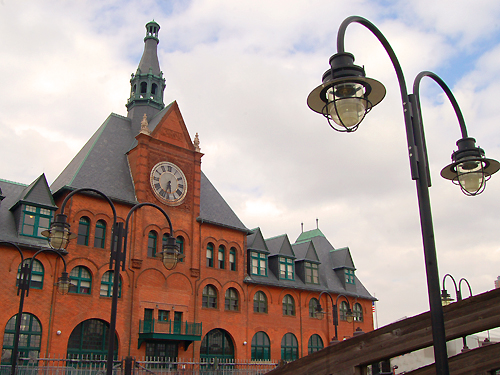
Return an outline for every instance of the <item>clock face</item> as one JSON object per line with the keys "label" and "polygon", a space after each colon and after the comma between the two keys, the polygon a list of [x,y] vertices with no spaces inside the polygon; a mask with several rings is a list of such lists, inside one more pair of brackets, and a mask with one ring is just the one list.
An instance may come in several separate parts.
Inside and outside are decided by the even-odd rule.
{"label": "clock face", "polygon": [[150,177],[150,182],[153,190],[157,197],[165,203],[171,205],[179,205],[185,197],[187,192],[187,183],[186,178],[181,169],[174,164],[169,162],[161,162],[153,166]]}

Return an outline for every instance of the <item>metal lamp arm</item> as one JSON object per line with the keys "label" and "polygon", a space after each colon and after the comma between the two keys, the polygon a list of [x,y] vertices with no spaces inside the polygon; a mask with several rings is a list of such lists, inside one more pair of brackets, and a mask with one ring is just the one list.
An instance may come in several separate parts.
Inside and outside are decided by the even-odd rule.
{"label": "metal lamp arm", "polygon": [[467,279],[463,278],[462,277],[459,281],[458,286],[458,290],[460,294],[461,297],[461,284],[463,280],[467,285],[469,290],[470,295],[469,296],[471,297],[473,295],[471,287]]}
{"label": "metal lamp arm", "polygon": [[394,51],[386,38],[376,26],[368,20],[359,16],[350,16],[343,21],[339,28],[337,38],[337,50],[339,54],[345,52],[344,44],[345,34],[348,25],[352,23],[358,23],[364,26],[372,32],[381,43],[389,56],[395,70],[400,88],[404,117],[407,139],[410,163],[411,177],[413,181],[419,178],[419,174],[417,164],[417,153],[412,122],[412,116],[408,93],[404,76],[401,66]]}
{"label": "metal lamp arm", "polygon": [[67,272],[67,264],[65,259],[61,253],[56,250],[52,249],[41,249],[36,252],[30,260],[29,266],[29,270],[27,275],[27,279],[25,281],[26,292],[26,296],[28,296],[31,282],[33,267],[34,260],[36,259],[37,255],[43,252],[51,252],[57,255],[61,258],[63,262],[64,268],[63,272]]}
{"label": "metal lamp arm", "polygon": [[428,77],[434,80],[442,89],[446,94],[448,98],[452,105],[457,117],[459,124],[462,136],[462,138],[467,138],[468,136],[464,118],[460,108],[456,99],[451,91],[444,81],[440,77],[434,73],[429,71],[421,71],[416,77],[414,81],[413,88],[413,93],[415,96],[419,111],[421,113],[420,101],[419,96],[419,91],[420,83],[423,77]]}
{"label": "metal lamp arm", "polygon": [[445,281],[447,277],[451,278],[452,281],[454,285],[455,290],[458,296],[459,287],[458,287],[456,282],[454,278],[451,274],[446,274],[443,278],[443,289],[447,289],[445,287]]}

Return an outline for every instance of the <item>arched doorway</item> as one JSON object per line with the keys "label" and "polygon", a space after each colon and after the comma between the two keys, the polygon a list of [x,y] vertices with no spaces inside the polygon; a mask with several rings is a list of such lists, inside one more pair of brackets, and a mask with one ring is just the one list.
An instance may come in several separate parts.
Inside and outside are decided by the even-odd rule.
{"label": "arched doorway", "polygon": [[[67,357],[71,359],[96,360],[101,360],[107,357],[107,346],[109,335],[109,324],[103,320],[97,319],[90,319],[80,323],[72,332],[69,338],[68,343]],[[115,348],[114,357],[117,358],[118,348],[118,340],[115,333]]]}
{"label": "arched doorway", "polygon": [[230,362],[234,359],[234,345],[232,339],[227,331],[220,329],[213,329],[205,335],[202,341],[200,351],[200,358],[205,362],[213,362],[213,360],[217,359],[219,363]]}
{"label": "arched doorway", "polygon": [[[41,343],[42,329],[40,322],[35,315],[28,313],[23,313],[21,319],[19,345],[18,348],[18,359],[27,358],[34,361],[39,357],[40,347]],[[1,364],[12,364],[12,353],[14,345],[14,340],[17,314],[10,318],[5,327],[2,351]]]}

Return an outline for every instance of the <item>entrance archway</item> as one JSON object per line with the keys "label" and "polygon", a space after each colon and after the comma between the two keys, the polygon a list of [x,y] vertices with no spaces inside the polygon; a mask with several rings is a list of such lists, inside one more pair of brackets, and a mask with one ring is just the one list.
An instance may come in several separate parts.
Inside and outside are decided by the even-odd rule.
{"label": "entrance archway", "polygon": [[[109,334],[109,323],[99,319],[90,319],[80,323],[72,332],[69,338],[68,343],[67,357],[71,359],[97,360],[101,360],[107,357],[107,346]],[[114,357],[117,358],[118,348],[118,340],[115,332],[115,348]]]}
{"label": "entrance archway", "polygon": [[200,357],[203,361],[210,362],[214,359],[218,359],[219,362],[229,362],[234,360],[234,345],[231,337],[228,332],[222,329],[213,329],[205,335],[202,341],[201,346],[200,353]]}

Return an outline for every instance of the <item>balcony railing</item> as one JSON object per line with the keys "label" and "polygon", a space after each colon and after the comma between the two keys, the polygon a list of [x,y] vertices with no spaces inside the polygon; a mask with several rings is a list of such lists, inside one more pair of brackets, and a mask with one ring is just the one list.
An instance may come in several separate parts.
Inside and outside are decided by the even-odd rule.
{"label": "balcony railing", "polygon": [[195,341],[200,341],[202,333],[202,323],[187,322],[168,320],[159,320],[153,319],[151,320],[140,320],[139,325],[139,348],[144,340],[170,340]]}

